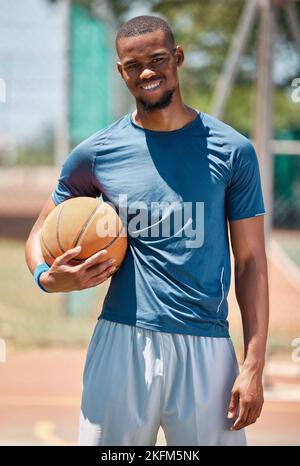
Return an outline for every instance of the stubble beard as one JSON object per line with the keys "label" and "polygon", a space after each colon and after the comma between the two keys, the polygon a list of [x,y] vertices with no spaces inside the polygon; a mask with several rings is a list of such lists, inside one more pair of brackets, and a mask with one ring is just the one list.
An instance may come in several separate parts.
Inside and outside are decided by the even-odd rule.
{"label": "stubble beard", "polygon": [[160,99],[156,102],[149,102],[141,98],[136,98],[137,102],[141,105],[143,110],[147,112],[151,112],[156,110],[165,108],[169,106],[172,100],[172,97],[175,91],[175,89],[170,89],[172,90],[167,90]]}

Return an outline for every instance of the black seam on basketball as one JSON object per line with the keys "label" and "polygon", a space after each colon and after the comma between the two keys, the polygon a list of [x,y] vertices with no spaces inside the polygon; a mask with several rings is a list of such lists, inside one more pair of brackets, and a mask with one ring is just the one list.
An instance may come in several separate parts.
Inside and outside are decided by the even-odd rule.
{"label": "black seam on basketball", "polygon": [[41,241],[45,250],[46,250],[47,254],[53,258],[55,260],[56,258],[52,253],[48,246],[47,245],[42,235],[41,236]]}
{"label": "black seam on basketball", "polygon": [[[125,230],[125,225],[123,224],[121,229],[117,236],[109,243],[104,247],[102,248],[98,251],[96,252],[99,252],[110,247],[120,236],[120,235],[124,228]],[[80,259],[75,257],[75,258],[71,259],[75,261],[81,261],[86,259]]]}
{"label": "black seam on basketball", "polygon": [[73,248],[75,248],[78,244],[83,235],[89,224],[93,218],[100,204],[99,202],[99,205],[98,205],[94,208],[92,212],[88,217],[86,221],[78,235],[73,245]]}
{"label": "black seam on basketball", "polygon": [[87,259],[88,258],[84,259],[80,259],[75,257],[73,259],[72,257],[72,262],[73,260],[76,261],[81,262]]}
{"label": "black seam on basketball", "polygon": [[108,248],[120,237],[121,233],[125,227],[125,225],[123,224],[121,229],[117,236],[114,238],[113,239],[110,243],[107,243],[109,244],[105,246],[100,250],[104,249],[107,249]]}
{"label": "black seam on basketball", "polygon": [[61,215],[62,211],[64,207],[64,205],[62,204],[59,212],[57,217],[56,228],[56,237],[58,245],[62,253],[64,253],[66,252],[62,246],[60,241],[59,234],[59,227]]}

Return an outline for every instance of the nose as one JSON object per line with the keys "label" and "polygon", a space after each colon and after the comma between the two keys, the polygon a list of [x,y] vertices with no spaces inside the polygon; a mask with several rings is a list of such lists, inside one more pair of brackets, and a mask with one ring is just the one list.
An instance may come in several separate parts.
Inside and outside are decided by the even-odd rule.
{"label": "nose", "polygon": [[148,67],[144,67],[140,74],[140,79],[142,80],[146,80],[151,78],[156,75],[156,73]]}

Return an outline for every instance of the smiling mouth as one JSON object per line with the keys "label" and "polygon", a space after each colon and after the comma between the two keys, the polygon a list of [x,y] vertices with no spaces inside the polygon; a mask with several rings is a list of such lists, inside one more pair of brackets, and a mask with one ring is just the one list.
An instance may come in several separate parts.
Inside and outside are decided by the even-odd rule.
{"label": "smiling mouth", "polygon": [[150,83],[139,86],[144,90],[148,92],[150,91],[150,92],[155,90],[159,88],[162,82],[162,80],[157,80]]}

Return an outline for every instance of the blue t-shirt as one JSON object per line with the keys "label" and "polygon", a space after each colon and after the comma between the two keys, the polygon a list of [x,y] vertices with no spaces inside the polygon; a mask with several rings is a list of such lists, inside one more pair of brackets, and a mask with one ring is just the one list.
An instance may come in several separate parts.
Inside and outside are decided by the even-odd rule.
{"label": "blue t-shirt", "polygon": [[128,236],[128,248],[125,260],[112,278],[99,318],[158,331],[202,336],[229,337],[227,317],[228,311],[227,296],[230,284],[230,258],[227,222],[265,214],[257,156],[250,141],[228,125],[200,111],[194,120],[182,128],[171,131],[158,131],[143,129],[134,122],[130,113],[88,138],[73,149],[63,166],[57,186],[52,195],[55,204],[76,196],[102,197],[104,201],[111,202],[127,224]]}

